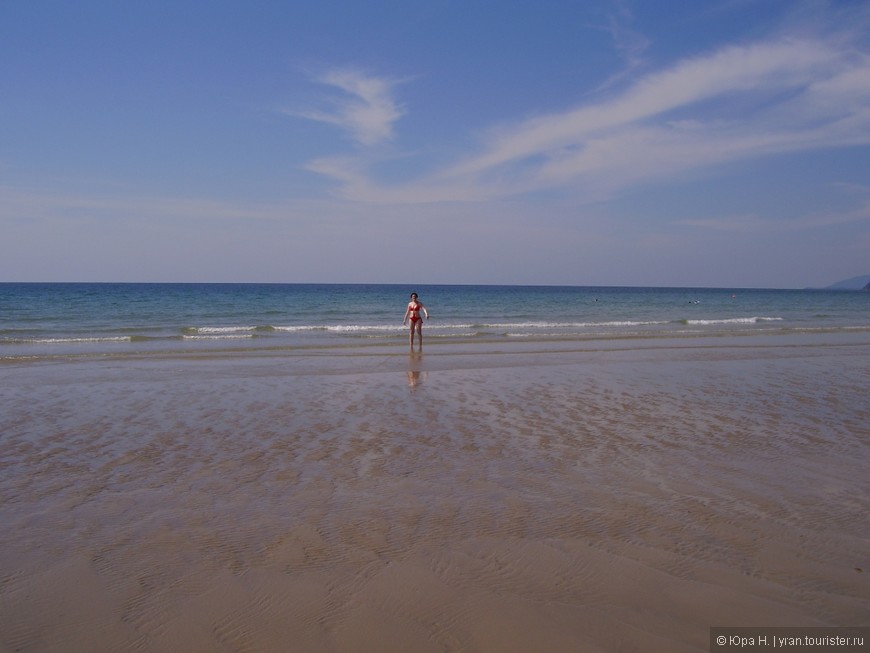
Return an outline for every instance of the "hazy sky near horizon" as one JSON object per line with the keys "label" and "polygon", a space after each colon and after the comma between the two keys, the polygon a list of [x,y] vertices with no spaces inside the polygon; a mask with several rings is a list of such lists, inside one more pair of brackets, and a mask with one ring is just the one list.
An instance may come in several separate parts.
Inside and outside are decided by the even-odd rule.
{"label": "hazy sky near horizon", "polygon": [[198,1],[166,0],[143,2],[33,0],[0,3],[0,281],[152,281],[454,283],[763,287],[821,286],[870,272],[870,4],[864,1],[744,0],[539,0]]}

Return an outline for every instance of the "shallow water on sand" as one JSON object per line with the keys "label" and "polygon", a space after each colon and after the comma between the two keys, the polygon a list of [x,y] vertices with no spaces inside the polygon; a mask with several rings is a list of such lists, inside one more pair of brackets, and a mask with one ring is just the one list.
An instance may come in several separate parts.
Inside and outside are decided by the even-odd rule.
{"label": "shallow water on sand", "polygon": [[870,409],[867,404],[869,342],[742,341],[738,344],[597,350],[433,348],[420,355],[283,354],[265,357],[176,358],[0,367],[2,398],[0,472],[0,651],[132,650],[345,651],[703,651],[713,625],[867,625],[868,580]]}

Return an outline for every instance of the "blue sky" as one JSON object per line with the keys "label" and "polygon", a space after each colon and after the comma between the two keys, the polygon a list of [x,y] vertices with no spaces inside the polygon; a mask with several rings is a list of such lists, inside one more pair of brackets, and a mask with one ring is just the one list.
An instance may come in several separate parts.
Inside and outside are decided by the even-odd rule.
{"label": "blue sky", "polygon": [[694,0],[491,1],[487,0],[371,0],[76,2],[11,0],[0,6],[0,281],[164,281],[457,283],[767,287],[821,286],[870,272],[870,4],[862,1]]}

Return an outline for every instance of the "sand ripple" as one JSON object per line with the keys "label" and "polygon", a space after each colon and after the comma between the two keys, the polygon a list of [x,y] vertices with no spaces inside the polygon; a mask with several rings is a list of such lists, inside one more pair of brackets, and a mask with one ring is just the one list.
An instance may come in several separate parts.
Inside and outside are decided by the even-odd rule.
{"label": "sand ripple", "polygon": [[700,350],[540,353],[530,356],[388,356],[355,368],[297,358],[67,364],[3,369],[0,467],[0,651],[525,651],[705,651],[710,625],[867,625],[867,575],[870,439],[866,350],[808,349]]}

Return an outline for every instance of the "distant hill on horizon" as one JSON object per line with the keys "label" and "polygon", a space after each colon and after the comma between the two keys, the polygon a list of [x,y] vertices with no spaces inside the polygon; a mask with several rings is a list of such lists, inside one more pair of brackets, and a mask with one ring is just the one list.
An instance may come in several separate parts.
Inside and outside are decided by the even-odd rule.
{"label": "distant hill on horizon", "polygon": [[864,276],[859,276],[837,282],[825,288],[827,289],[858,290],[866,289],[870,281],[870,275],[862,275]]}

